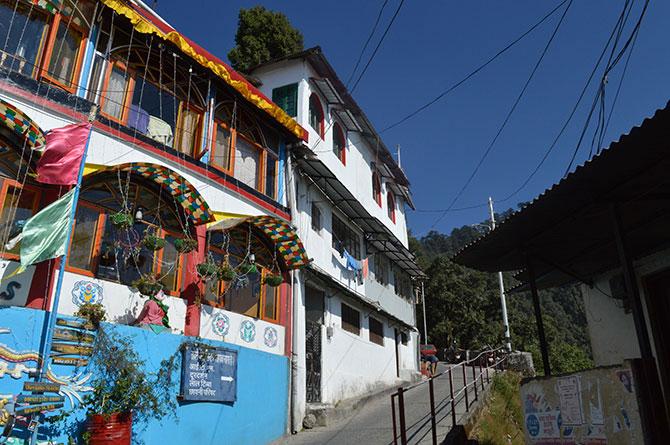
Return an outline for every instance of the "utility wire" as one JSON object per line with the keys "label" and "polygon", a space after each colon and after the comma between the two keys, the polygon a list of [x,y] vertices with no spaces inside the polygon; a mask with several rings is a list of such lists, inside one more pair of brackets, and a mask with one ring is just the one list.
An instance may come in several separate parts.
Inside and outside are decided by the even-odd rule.
{"label": "utility wire", "polygon": [[454,84],[439,94],[434,98],[425,104],[419,107],[398,121],[386,127],[379,132],[383,133],[403,123],[412,118],[431,106],[466,82],[518,43],[531,33],[543,23],[552,16],[569,0],[564,0],[556,6],[556,7],[546,14],[537,22],[522,34],[499,51],[485,62]]}
{"label": "utility wire", "polygon": [[385,30],[365,66],[359,75],[356,81],[350,90],[350,94],[353,94],[354,91],[369,67],[371,63],[375,57],[384,40],[397,17],[401,9],[404,4],[405,0],[401,0],[398,6]]}
{"label": "utility wire", "polygon": [[[523,97],[555,38],[567,14],[573,3],[573,0],[570,0],[563,12],[551,35],[529,75],[525,83],[494,137],[491,141],[466,181],[451,202],[447,210],[452,209],[455,204],[470,184],[492,150],[495,144],[507,125]],[[431,229],[443,219],[447,213],[446,211],[432,224]]]}
{"label": "utility wire", "polygon": [[519,187],[502,199],[498,199],[497,202],[506,202],[523,190],[526,186],[537,173],[553,150],[564,133],[575,114],[591,83],[610,45],[617,31],[620,22],[626,10],[623,10],[615,25],[588,78],[580,94],[569,115],[558,133],[548,148],[539,162],[530,174]]}
{"label": "utility wire", "polygon": [[353,78],[362,60],[364,54],[376,30],[379,23],[388,0],[384,0],[383,4],[382,4],[374,24],[369,35],[362,48],[359,55],[355,65],[349,77],[345,83],[345,85],[349,85]]}

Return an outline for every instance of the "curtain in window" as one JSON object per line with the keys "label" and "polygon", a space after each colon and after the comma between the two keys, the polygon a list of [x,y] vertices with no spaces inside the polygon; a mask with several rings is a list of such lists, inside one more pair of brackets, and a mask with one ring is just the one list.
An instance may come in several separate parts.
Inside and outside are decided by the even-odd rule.
{"label": "curtain in window", "polygon": [[213,156],[211,158],[212,164],[227,170],[230,165],[230,132],[222,126],[218,125],[217,128],[215,143]]}
{"label": "curtain in window", "polygon": [[200,114],[187,108],[182,108],[181,125],[181,135],[179,139],[180,143],[180,146],[176,148],[183,153],[191,155],[195,152],[195,143],[200,121]]}
{"label": "curtain in window", "polygon": [[0,6],[0,41],[6,42],[5,48],[0,51],[0,64],[8,69],[27,75],[33,75],[39,54],[41,50],[43,38],[46,30],[45,15],[34,8],[29,17],[30,6],[19,3],[17,6],[16,14],[13,7],[3,3]]}
{"label": "curtain in window", "polygon": [[125,73],[116,67],[112,69],[107,87],[107,91],[102,91],[105,98],[102,108],[104,113],[117,119],[121,119],[123,111],[123,107],[126,90]]}
{"label": "curtain in window", "polygon": [[81,42],[83,38],[81,33],[73,29],[68,27],[67,17],[60,24],[54,44],[49,67],[49,73],[59,82],[71,86]]}
{"label": "curtain in window", "polygon": [[234,173],[234,177],[250,187],[257,188],[258,184],[257,180],[260,163],[260,152],[253,145],[242,138],[238,136],[236,143],[235,152]]}

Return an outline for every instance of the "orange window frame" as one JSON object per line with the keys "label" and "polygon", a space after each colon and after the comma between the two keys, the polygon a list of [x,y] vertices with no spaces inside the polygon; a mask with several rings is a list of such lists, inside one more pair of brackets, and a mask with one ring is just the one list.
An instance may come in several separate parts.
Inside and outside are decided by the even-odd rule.
{"label": "orange window frame", "polygon": [[32,8],[32,12],[27,16],[27,20],[29,20],[31,15],[34,14],[42,16],[45,23],[45,27],[40,38],[40,42],[37,48],[35,62],[31,70],[30,78],[37,78],[42,69],[42,65],[45,51],[48,46],[49,40],[53,26],[53,19],[50,23],[49,18],[50,14],[44,12],[37,8]]}
{"label": "orange window frame", "polygon": [[[91,270],[88,270],[69,265],[69,255],[66,266],[66,271],[71,272],[90,277],[95,279],[100,258],[100,251],[102,243],[102,239],[105,231],[106,219],[106,213],[102,207],[83,201],[79,201],[77,205],[83,206],[98,212],[98,221],[96,227],[96,232],[89,256],[91,266]],[[76,225],[76,218],[75,220],[70,239],[70,247],[73,241],[74,232]]]}
{"label": "orange window frame", "polygon": [[78,82],[88,36],[88,31],[82,27],[77,25],[68,17],[65,18],[69,21],[68,27],[81,34],[82,36],[73,70],[73,75],[70,81],[71,85],[66,85],[61,79],[57,79],[48,72],[51,59],[56,41],[57,33],[64,16],[60,13],[56,13],[48,34],[48,38],[42,62],[41,77],[62,88],[71,93],[75,92],[78,86]]}
{"label": "orange window frame", "polygon": [[[204,110],[197,106],[182,100],[179,105],[177,118],[175,126],[174,149],[180,152],[197,158],[200,153],[199,143],[202,139],[203,128],[204,124]],[[184,109],[198,114],[199,116],[197,128],[194,138],[193,146],[190,153],[181,152],[181,146],[184,134],[183,117],[184,119]]]}
{"label": "orange window frame", "polygon": [[[35,195],[33,199],[33,215],[36,213],[40,203],[41,197],[41,193],[38,188],[28,185],[21,186],[21,184],[14,180],[10,179],[5,179],[0,192],[0,213],[4,209],[4,205],[9,188],[14,188],[22,191],[27,190],[34,193]],[[18,260],[20,259],[19,255],[6,252],[3,251],[0,257],[1,258],[12,260]]]}
{"label": "orange window frame", "polygon": [[234,166],[236,157],[235,152],[238,136],[242,138],[260,152],[259,161],[260,164],[257,168],[257,174],[255,191],[256,190],[264,194],[265,188],[265,175],[266,173],[265,166],[267,154],[266,149],[249,138],[240,133],[236,130],[233,130],[232,134],[233,140],[233,144],[231,152],[231,171],[234,178]]}
{"label": "orange window frame", "polygon": [[[216,118],[214,121],[214,128],[212,132],[212,136],[210,142],[210,165],[215,168],[233,176],[234,148],[234,130],[231,130],[226,124]],[[229,141],[228,168],[224,168],[220,166],[214,164],[211,160],[216,154],[217,147],[216,144],[216,140],[219,126],[229,132]]]}
{"label": "orange window frame", "polygon": [[[134,91],[135,83],[134,73],[128,68],[128,66],[120,61],[113,61],[108,63],[105,71],[103,84],[100,93],[100,113],[109,119],[124,125],[126,124],[130,107],[129,105]],[[121,105],[121,117],[119,118],[109,115],[103,111],[104,104],[107,100],[106,93],[108,90],[112,71],[115,67],[123,70],[127,72],[127,90]]]}
{"label": "orange window frame", "polygon": [[[265,321],[272,322],[276,324],[279,323],[279,313],[278,308],[280,300],[280,294],[279,287],[273,287],[265,285],[264,283],[266,276],[269,272],[267,269],[263,268],[261,278],[261,294],[259,311],[260,313],[260,318]],[[267,294],[266,289],[269,289],[273,291],[274,305],[274,314],[272,318],[266,317],[265,312],[265,306],[267,298]]]}
{"label": "orange window frame", "polygon": [[[176,283],[176,290],[167,290],[163,291],[168,295],[178,297],[181,295],[183,265],[183,257],[181,253],[177,252],[177,266],[175,271]],[[161,273],[163,254],[165,249],[160,249],[154,257],[154,262],[152,266],[152,273],[157,276]],[[181,237],[175,232],[169,231],[161,228],[158,232],[158,234],[161,238],[165,239],[166,236],[170,236],[176,239]],[[154,226],[149,224],[150,228]]]}
{"label": "orange window frame", "polygon": [[264,150],[264,160],[265,158],[264,167],[264,171],[262,176],[264,180],[263,183],[263,193],[267,195],[266,191],[267,175],[268,174],[267,170],[267,166],[270,162],[274,162],[275,166],[275,174],[273,182],[273,199],[277,200],[278,188],[278,180],[277,182],[278,174],[278,158],[273,155],[268,154],[268,152]]}

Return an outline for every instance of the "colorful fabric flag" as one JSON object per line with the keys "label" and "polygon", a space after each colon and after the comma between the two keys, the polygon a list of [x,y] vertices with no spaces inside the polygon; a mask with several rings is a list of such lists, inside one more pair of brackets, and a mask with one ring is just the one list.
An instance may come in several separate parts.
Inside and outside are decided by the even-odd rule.
{"label": "colorful fabric flag", "polygon": [[46,147],[37,164],[37,181],[44,183],[58,185],[76,185],[80,166],[92,123],[87,123],[74,124],[52,130],[46,134]]}
{"label": "colorful fabric flag", "polygon": [[23,236],[21,242],[20,257],[21,267],[19,268],[21,272],[28,266],[49,259],[55,258],[65,254],[66,242],[75,193],[74,188],[59,199],[46,207],[34,216],[27,220],[22,232]]}
{"label": "colorful fabric flag", "polygon": [[369,258],[366,257],[366,258],[360,261],[362,268],[362,275],[363,279],[366,279],[368,277],[369,273]]}

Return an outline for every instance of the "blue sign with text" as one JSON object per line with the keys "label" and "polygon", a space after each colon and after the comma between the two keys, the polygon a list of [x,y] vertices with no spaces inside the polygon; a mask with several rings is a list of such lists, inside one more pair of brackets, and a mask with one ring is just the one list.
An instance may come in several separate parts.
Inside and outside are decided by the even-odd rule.
{"label": "blue sign with text", "polygon": [[182,366],[181,395],[183,401],[235,402],[237,393],[237,351],[200,345],[188,344],[184,346]]}

